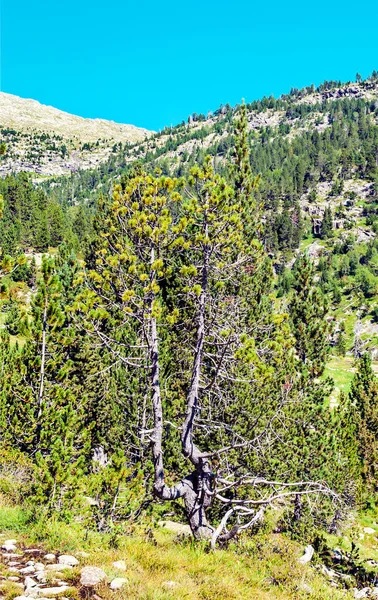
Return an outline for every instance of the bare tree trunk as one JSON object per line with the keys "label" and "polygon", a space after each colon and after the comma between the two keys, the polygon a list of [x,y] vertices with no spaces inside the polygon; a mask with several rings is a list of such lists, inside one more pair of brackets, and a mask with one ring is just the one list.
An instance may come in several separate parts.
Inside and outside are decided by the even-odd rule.
{"label": "bare tree trunk", "polygon": [[[208,272],[208,257],[207,257],[202,279],[202,290],[198,317],[197,340],[192,372],[191,382],[187,398],[187,410],[182,435],[182,447],[184,455],[189,458],[196,468],[194,472],[187,476],[178,484],[170,488],[165,483],[162,443],[163,427],[163,414],[161,392],[159,376],[160,371],[159,358],[159,347],[156,318],[151,317],[150,326],[150,350],[151,370],[152,400],[154,419],[154,426],[152,450],[154,467],[154,494],[162,500],[171,500],[183,497],[186,515],[194,537],[198,539],[210,539],[214,531],[207,521],[205,511],[211,500],[211,496],[208,492],[211,475],[211,470],[208,461],[203,461],[199,451],[194,445],[192,431],[197,408],[204,339],[205,323],[205,309]],[[155,251],[151,250],[151,265],[155,259]],[[149,310],[151,315],[152,310],[153,296],[151,295]]]}
{"label": "bare tree trunk", "polygon": [[[195,467],[194,471],[187,480],[189,488],[185,497],[185,505],[191,530],[196,538],[211,539],[214,530],[206,520],[206,508],[211,504],[212,496],[209,492],[211,491],[211,481],[213,477],[210,463],[202,457],[201,453],[194,443],[193,436],[193,429],[198,407],[200,383],[205,335],[205,318],[209,269],[209,248],[205,244],[204,249],[201,288],[197,319],[197,334],[196,345],[193,363],[191,380],[186,402],[186,416],[182,431],[182,449],[184,456],[188,457]],[[205,240],[208,236],[208,224],[205,216],[204,229]]]}

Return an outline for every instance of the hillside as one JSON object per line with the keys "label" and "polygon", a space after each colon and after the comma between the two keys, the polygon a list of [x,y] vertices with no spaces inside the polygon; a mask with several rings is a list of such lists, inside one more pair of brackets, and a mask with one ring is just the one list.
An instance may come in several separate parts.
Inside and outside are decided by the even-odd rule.
{"label": "hillside", "polygon": [[40,175],[55,175],[69,173],[76,170],[96,167],[107,159],[115,145],[119,148],[126,144],[134,143],[144,139],[152,132],[130,125],[117,123],[101,119],[87,119],[64,112],[52,107],[43,105],[34,100],[26,99],[0,92],[0,133],[2,142],[6,144],[6,154],[1,158],[0,173],[3,177],[7,173],[24,171]]}
{"label": "hillside", "polygon": [[[305,248],[319,265],[323,290],[328,294],[337,328],[341,325],[346,329],[348,352],[353,352],[356,325],[360,318],[359,333],[373,352],[377,351],[377,327],[374,314],[377,301],[377,289],[374,246],[378,229],[378,82],[375,76],[357,83],[325,82],[317,88],[310,86],[301,90],[294,89],[277,99],[270,97],[246,104],[247,112],[251,166],[253,174],[261,177],[256,196],[261,205],[265,248],[274,261],[276,272],[284,286],[288,276],[284,269],[292,265],[296,254]],[[128,172],[136,160],[149,170],[159,167],[163,173],[183,177],[194,164],[202,163],[206,154],[211,154],[217,172],[225,175],[227,162],[232,161],[234,145],[234,126],[241,107],[225,105],[208,115],[191,115],[187,121],[152,135],[148,138],[116,153],[99,169],[74,174],[68,179],[56,178],[46,183],[45,189],[61,202],[81,203],[94,202],[99,193],[108,194],[117,178]],[[326,212],[329,218],[330,236],[321,229]],[[359,264],[357,275],[354,262]]]}
{"label": "hillside", "polygon": [[[28,171],[0,177],[0,475],[0,596],[12,600],[34,597],[106,598],[221,600],[249,598],[326,600],[378,597],[378,514],[376,504],[378,461],[378,364],[378,74],[354,84],[330,82],[239,106],[222,106],[211,115],[191,115],[188,121],[133,142],[83,141],[71,136],[59,151],[49,148],[65,140],[60,133],[42,133],[42,129],[3,130],[3,162],[6,167],[14,140],[14,159],[21,170],[23,144],[35,144]],[[84,157],[98,154],[100,164],[91,167]],[[100,579],[88,583],[84,576],[88,571]],[[73,169],[72,155],[82,162]]]}

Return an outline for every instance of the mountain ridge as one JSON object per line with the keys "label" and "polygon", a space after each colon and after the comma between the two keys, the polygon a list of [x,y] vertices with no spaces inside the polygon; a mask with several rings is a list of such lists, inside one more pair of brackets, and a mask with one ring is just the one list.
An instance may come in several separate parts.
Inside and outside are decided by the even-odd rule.
{"label": "mountain ridge", "polygon": [[51,106],[44,105],[36,100],[23,98],[0,91],[0,125],[2,141],[5,145],[5,152],[0,165],[0,176],[23,171],[44,176],[68,174],[80,169],[96,168],[107,159],[115,147],[120,148],[124,145],[142,141],[154,132],[128,124],[118,123],[99,118],[91,119],[71,114]]}

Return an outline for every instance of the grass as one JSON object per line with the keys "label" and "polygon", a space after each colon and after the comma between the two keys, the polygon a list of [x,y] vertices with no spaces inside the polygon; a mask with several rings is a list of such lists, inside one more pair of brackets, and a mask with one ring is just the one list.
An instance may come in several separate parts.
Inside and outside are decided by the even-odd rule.
{"label": "grass", "polygon": [[[174,533],[158,527],[147,533],[140,531],[118,537],[116,547],[111,547],[115,540],[110,536],[86,531],[80,523],[68,524],[56,521],[30,523],[28,513],[19,507],[2,506],[0,512],[0,525],[1,539],[16,537],[20,546],[36,546],[48,551],[74,554],[82,550],[90,554],[80,563],[100,567],[106,571],[109,581],[116,577],[126,577],[128,582],[124,589],[116,592],[104,584],[98,592],[104,600],[285,600],[293,599],[334,600],[351,597],[343,591],[332,588],[314,565],[299,565],[298,558],[303,552],[303,545],[292,541],[279,534],[268,533],[263,531],[253,536],[244,538],[228,549],[209,552],[207,547],[189,540],[178,542]],[[127,567],[126,572],[117,570],[112,563],[118,560],[124,560]],[[8,586],[3,595],[9,600],[15,596],[15,586]],[[76,568],[68,582],[76,583],[80,573]],[[311,588],[311,594],[303,589],[305,584]]]}
{"label": "grass", "polygon": [[330,361],[327,364],[325,371],[325,376],[330,377],[334,380],[336,390],[346,393],[349,393],[351,382],[355,373],[354,360],[351,356],[339,357],[332,357]]}

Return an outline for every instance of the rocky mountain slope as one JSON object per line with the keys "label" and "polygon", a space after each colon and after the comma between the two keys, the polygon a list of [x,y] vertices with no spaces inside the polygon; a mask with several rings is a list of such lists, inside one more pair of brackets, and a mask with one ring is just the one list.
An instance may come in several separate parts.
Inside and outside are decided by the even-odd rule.
{"label": "rocky mountain slope", "polygon": [[101,119],[88,119],[66,113],[55,108],[43,105],[36,101],[0,92],[0,132],[1,140],[5,145],[5,154],[1,157],[0,168],[0,177],[8,173],[25,171],[40,175],[51,175],[68,174],[79,169],[94,168],[109,158],[110,154],[126,145],[144,140],[152,132],[127,124],[121,124]]}

